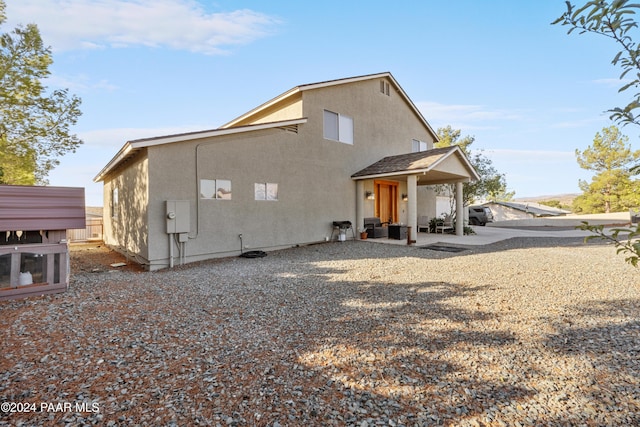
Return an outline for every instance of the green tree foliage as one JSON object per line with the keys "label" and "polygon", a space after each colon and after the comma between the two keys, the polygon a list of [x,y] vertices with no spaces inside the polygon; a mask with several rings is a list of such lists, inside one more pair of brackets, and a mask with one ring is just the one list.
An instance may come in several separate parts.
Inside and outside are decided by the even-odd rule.
{"label": "green tree foliage", "polygon": [[[79,108],[81,101],[78,97],[68,94],[67,90],[54,90],[49,92],[42,82],[50,75],[49,67],[52,63],[51,49],[44,46],[37,25],[29,24],[25,26],[19,26],[10,32],[0,34],[0,184],[47,184],[46,178],[51,170],[60,163],[58,158],[69,152],[74,152],[82,142],[76,135],[70,133],[70,126],[75,125],[81,113]],[[0,0],[0,25],[4,24],[6,19],[4,0]]]}
{"label": "green tree foliage", "polygon": [[625,79],[625,82],[618,92],[622,92],[631,89],[635,91],[633,98],[625,107],[617,107],[610,110],[612,120],[622,125],[632,124],[640,125],[640,91],[640,47],[632,39],[633,31],[638,29],[638,24],[635,18],[635,13],[640,10],[640,4],[631,3],[627,0],[615,0],[610,2],[603,0],[592,0],[587,2],[582,7],[577,7],[568,1],[566,3],[567,9],[565,13],[551,24],[565,25],[569,27],[568,33],[578,30],[580,34],[589,33],[600,35],[611,39],[619,46],[620,50],[613,58],[612,64],[623,69],[619,79]]}
{"label": "green tree foliage", "polygon": [[[623,92],[631,89],[635,92],[630,102],[624,107],[617,107],[610,110],[612,120],[624,126],[629,124],[640,125],[640,115],[638,111],[640,104],[640,48],[633,39],[633,31],[638,29],[638,24],[635,18],[636,11],[640,9],[640,4],[631,3],[627,0],[614,0],[610,2],[603,0],[591,0],[578,8],[566,0],[567,11],[551,24],[561,24],[569,27],[568,34],[578,29],[580,34],[591,33],[611,38],[620,48],[612,61],[612,65],[621,67],[622,71],[620,78],[626,80],[618,92]],[[640,246],[636,240],[640,235],[640,224],[628,229],[615,229],[610,237],[606,235],[602,226],[594,226],[584,222],[580,228],[596,234],[587,238],[598,237],[607,240],[613,241],[618,249],[618,253],[623,252],[631,255],[625,260],[636,267],[640,258]],[[628,169],[631,174],[640,174],[640,163]],[[617,236],[622,232],[630,233],[627,242],[620,241]],[[600,192],[610,190],[605,187],[600,187]],[[596,194],[599,189],[593,188],[592,194]],[[631,191],[637,191],[637,186],[633,185]],[[583,190],[587,189],[582,182]]]}
{"label": "green tree foliage", "polygon": [[[438,129],[437,134],[440,141],[435,144],[436,148],[446,147],[458,145],[466,156],[481,178],[477,181],[464,183],[463,188],[463,200],[465,205],[470,205],[481,199],[490,199],[506,201],[513,199],[514,192],[507,192],[505,176],[497,171],[493,165],[491,160],[481,152],[472,153],[470,147],[476,139],[471,136],[466,136],[462,137],[461,130],[455,130],[450,126]],[[449,194],[453,194],[452,190]]]}
{"label": "green tree foliage", "polygon": [[629,168],[640,156],[640,150],[632,151],[628,143],[628,137],[622,134],[615,125],[604,129],[594,137],[593,144],[583,151],[577,150],[575,152],[578,164],[584,169],[597,172],[590,183],[580,180],[580,187],[583,193],[574,200],[574,211],[581,213],[606,213],[626,210],[640,203],[639,187],[637,181],[631,179]]}

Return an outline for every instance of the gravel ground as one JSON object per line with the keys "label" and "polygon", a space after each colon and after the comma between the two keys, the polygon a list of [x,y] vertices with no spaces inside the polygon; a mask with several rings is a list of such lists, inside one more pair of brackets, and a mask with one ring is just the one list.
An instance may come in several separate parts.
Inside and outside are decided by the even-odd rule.
{"label": "gravel ground", "polygon": [[[72,254],[76,269],[68,293],[0,303],[2,326],[0,374],[0,425],[285,426],[428,426],[432,425],[481,426],[640,426],[640,283],[638,272],[607,244],[582,244],[580,239],[526,238],[506,241],[457,253],[363,242],[330,243],[275,252],[258,259],[228,258],[153,273],[92,267],[86,260],[89,250]],[[93,258],[111,261],[108,255]]]}

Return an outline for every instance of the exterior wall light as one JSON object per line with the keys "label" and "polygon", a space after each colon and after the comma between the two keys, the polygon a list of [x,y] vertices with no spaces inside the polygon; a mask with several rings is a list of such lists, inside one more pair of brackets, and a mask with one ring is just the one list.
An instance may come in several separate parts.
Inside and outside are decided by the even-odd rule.
{"label": "exterior wall light", "polygon": [[375,197],[374,193],[370,191],[366,191],[365,194],[365,198],[368,200],[374,200],[375,198]]}
{"label": "exterior wall light", "polygon": [[407,194],[403,194],[401,195],[402,201],[406,201],[404,202],[408,201],[408,196]]}

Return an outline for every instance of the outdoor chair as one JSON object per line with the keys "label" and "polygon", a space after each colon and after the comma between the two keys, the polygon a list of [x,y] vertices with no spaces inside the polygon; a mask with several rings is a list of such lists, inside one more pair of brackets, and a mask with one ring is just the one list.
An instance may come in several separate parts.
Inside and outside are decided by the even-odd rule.
{"label": "outdoor chair", "polygon": [[430,233],[430,229],[429,218],[428,216],[420,216],[418,217],[417,228],[417,232],[422,232],[420,231],[425,230],[425,232]]}
{"label": "outdoor chair", "polygon": [[367,238],[377,238],[388,237],[388,228],[384,225],[388,225],[388,222],[381,222],[380,218],[374,217],[364,218],[364,226],[367,232]]}
{"label": "outdoor chair", "polygon": [[448,231],[453,229],[453,220],[451,215],[445,215],[444,219],[437,222],[436,225],[436,233],[440,232],[440,233],[444,234],[445,231]]}

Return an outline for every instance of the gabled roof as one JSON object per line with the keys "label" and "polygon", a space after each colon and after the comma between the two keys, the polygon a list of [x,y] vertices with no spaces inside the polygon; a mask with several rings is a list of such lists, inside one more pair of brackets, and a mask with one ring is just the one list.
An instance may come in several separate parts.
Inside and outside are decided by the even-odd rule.
{"label": "gabled roof", "polygon": [[457,158],[462,164],[468,172],[470,180],[478,180],[479,176],[462,151],[459,146],[449,146],[451,147],[438,148],[425,151],[386,157],[352,175],[353,180],[388,177],[406,175],[425,174],[437,170],[438,166],[444,162],[449,158]]}
{"label": "gabled roof", "polygon": [[384,72],[382,73],[372,74],[308,84],[299,85],[266,102],[250,111],[221,126],[220,128],[230,128],[252,116],[256,115],[274,105],[279,103],[304,91],[347,84],[363,81],[385,78],[389,79],[399,95],[403,98],[419,119],[432,135],[435,141],[439,140],[437,134],[426,120],[420,111],[415,105],[390,72]]}
{"label": "gabled roof", "polygon": [[308,122],[305,117],[300,119],[283,121],[243,126],[229,129],[216,129],[147,138],[128,141],[124,145],[105,167],[94,177],[94,182],[102,181],[109,172],[132,157],[139,151],[147,147],[210,137],[248,132],[260,130],[277,128],[287,130],[297,131],[297,125]]}
{"label": "gabled roof", "polygon": [[216,129],[134,140],[127,142],[101,171],[94,177],[94,182],[102,181],[106,175],[118,166],[130,159],[141,149],[152,146],[236,133],[247,132],[271,128],[279,128],[297,130],[297,125],[308,122],[306,118],[299,118],[275,122],[236,126],[241,122],[303,91],[346,84],[375,79],[387,78],[395,88],[397,93],[401,96],[432,135],[435,141],[439,141],[437,135],[415,105],[390,73],[380,73],[308,84],[297,86]]}

